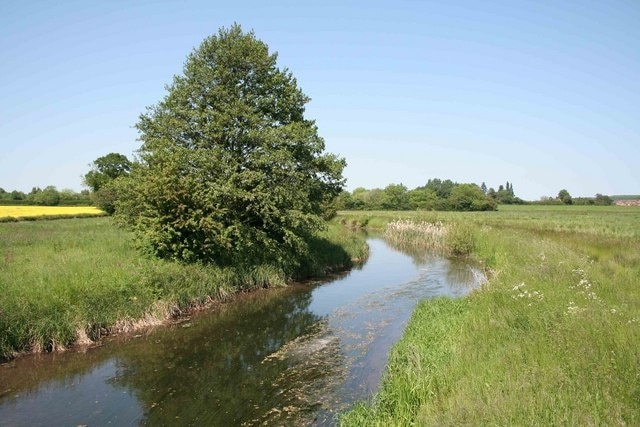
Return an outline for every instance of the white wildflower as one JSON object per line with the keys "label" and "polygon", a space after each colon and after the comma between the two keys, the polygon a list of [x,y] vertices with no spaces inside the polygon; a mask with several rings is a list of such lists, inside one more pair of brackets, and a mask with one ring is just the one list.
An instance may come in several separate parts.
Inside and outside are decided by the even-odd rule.
{"label": "white wildflower", "polygon": [[514,291],[519,291],[523,286],[524,288],[525,284],[524,282],[518,285],[516,285],[511,289]]}
{"label": "white wildflower", "polygon": [[567,309],[567,314],[572,315],[580,313],[582,311],[584,311],[584,308],[581,308],[576,305],[575,302],[571,301],[568,306]]}

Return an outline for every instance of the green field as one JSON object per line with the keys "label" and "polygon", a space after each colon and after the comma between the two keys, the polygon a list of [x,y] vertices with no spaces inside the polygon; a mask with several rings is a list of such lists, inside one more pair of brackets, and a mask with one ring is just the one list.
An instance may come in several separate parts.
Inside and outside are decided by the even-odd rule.
{"label": "green field", "polygon": [[[283,285],[290,277],[274,266],[262,265],[243,268],[219,268],[198,264],[189,265],[164,261],[142,255],[133,246],[130,234],[114,226],[108,217],[50,221],[0,223],[0,360],[27,351],[47,351],[65,348],[78,340],[97,339],[107,333],[125,331],[162,322],[171,317],[213,301],[224,300],[239,291],[261,287]],[[366,258],[366,243],[355,233],[344,233],[344,228],[334,224],[325,233],[312,242],[311,255],[295,274],[299,277],[323,275],[328,269],[349,267],[352,258]]]}
{"label": "green field", "polygon": [[341,212],[339,222],[381,228],[389,221],[400,218],[466,226],[473,229],[475,245],[471,256],[483,262],[491,280],[480,290],[460,300],[439,299],[420,302],[402,339],[392,350],[381,389],[371,401],[361,403],[340,419],[342,425],[640,425],[640,227],[640,209],[614,207],[526,206],[501,206],[497,213]]}

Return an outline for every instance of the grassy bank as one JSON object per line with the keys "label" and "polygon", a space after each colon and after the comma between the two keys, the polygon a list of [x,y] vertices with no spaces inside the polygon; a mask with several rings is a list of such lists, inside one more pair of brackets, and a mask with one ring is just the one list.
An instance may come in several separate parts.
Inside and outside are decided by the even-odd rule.
{"label": "grassy bank", "polygon": [[420,302],[402,339],[392,350],[380,392],[369,402],[360,404],[341,418],[342,425],[559,425],[640,424],[640,230],[640,209],[612,207],[503,207],[494,213],[340,213],[341,222],[379,226],[401,217],[408,217],[415,221],[439,221],[445,224],[462,224],[473,229],[475,243],[472,255],[481,260],[493,273],[491,280],[482,290],[462,299],[439,299]]}
{"label": "grassy bank", "polygon": [[[212,301],[223,300],[239,291],[260,287],[282,285],[289,279],[282,271],[267,265],[248,268],[217,268],[200,265],[187,265],[163,261],[142,256],[132,246],[129,234],[113,226],[109,217],[55,221],[15,222],[0,224],[0,358],[8,358],[20,352],[61,349],[79,340],[97,339],[106,334],[161,322],[170,317]],[[296,274],[300,277],[325,274],[329,269],[349,267],[352,258],[366,258],[366,245],[363,239],[334,224],[322,235],[312,242],[312,255]]]}

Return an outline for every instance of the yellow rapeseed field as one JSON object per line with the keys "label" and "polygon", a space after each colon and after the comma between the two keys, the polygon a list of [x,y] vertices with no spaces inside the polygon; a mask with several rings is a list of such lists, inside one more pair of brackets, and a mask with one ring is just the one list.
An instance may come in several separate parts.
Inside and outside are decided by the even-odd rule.
{"label": "yellow rapeseed field", "polygon": [[69,215],[69,216],[78,215],[98,215],[103,214],[103,211],[95,207],[89,206],[18,206],[0,206],[0,218],[4,217],[25,218],[33,217]]}

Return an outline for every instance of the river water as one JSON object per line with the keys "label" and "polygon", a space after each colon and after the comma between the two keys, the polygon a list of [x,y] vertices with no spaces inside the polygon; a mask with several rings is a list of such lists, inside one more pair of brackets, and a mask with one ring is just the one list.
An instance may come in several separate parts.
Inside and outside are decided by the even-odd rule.
{"label": "river water", "polygon": [[413,257],[392,248],[381,238],[369,238],[370,257],[363,267],[327,281],[251,293],[208,313],[200,313],[171,326],[157,328],[138,335],[108,339],[100,346],[81,353],[74,352],[28,356],[0,365],[0,426],[97,425],[277,425],[334,424],[336,415],[358,400],[368,398],[378,387],[391,346],[399,339],[417,301],[437,296],[460,297],[478,285],[483,275],[466,261],[453,261],[438,257]]}

